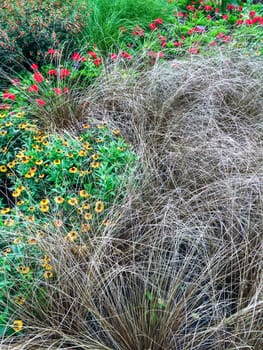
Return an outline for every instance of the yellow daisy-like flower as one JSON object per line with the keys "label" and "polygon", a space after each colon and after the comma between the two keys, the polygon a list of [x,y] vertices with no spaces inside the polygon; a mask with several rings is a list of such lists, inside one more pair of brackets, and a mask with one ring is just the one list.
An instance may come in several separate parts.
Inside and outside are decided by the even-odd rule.
{"label": "yellow daisy-like flower", "polygon": [[106,125],[107,124],[100,124],[96,126],[98,127],[96,128],[100,129],[104,129]]}
{"label": "yellow daisy-like flower", "polygon": [[62,153],[62,150],[61,149],[56,149],[56,153],[60,153],[58,154]]}
{"label": "yellow daisy-like flower", "polygon": [[7,166],[10,168],[12,168],[18,163],[14,160],[8,163],[7,162]]}
{"label": "yellow daisy-like flower", "polygon": [[81,226],[81,232],[83,233],[87,232],[91,230],[91,225],[87,223],[83,224]]}
{"label": "yellow daisy-like flower", "polygon": [[7,248],[3,250],[4,255],[7,256],[10,252],[11,254],[12,249],[11,251],[11,248]]}
{"label": "yellow daisy-like flower", "polygon": [[21,159],[26,156],[25,155],[23,152],[19,152],[16,156],[18,159]]}
{"label": "yellow daisy-like flower", "polygon": [[69,170],[70,173],[77,173],[78,171],[79,170],[75,167],[71,167]]}
{"label": "yellow daisy-like flower", "polygon": [[37,239],[35,238],[30,238],[29,237],[28,242],[30,245],[34,245],[37,244]]}
{"label": "yellow daisy-like flower", "polygon": [[55,165],[57,165],[61,164],[61,160],[57,159],[53,161],[54,166]]}
{"label": "yellow daisy-like flower", "polygon": [[36,237],[40,239],[45,237],[45,232],[41,231],[39,231],[36,233]]}
{"label": "yellow daisy-like flower", "polygon": [[20,244],[21,243],[21,239],[19,238],[15,238],[13,242],[13,244]]}
{"label": "yellow daisy-like flower", "polygon": [[49,211],[50,207],[49,209],[49,205],[40,205],[39,210],[44,213]]}
{"label": "yellow daisy-like flower", "polygon": [[101,201],[97,201],[95,205],[95,211],[96,213],[100,213],[103,212],[104,208],[104,203]]}
{"label": "yellow daisy-like flower", "polygon": [[29,208],[28,206],[28,211],[32,211],[30,212],[35,211],[35,207],[34,206],[30,206]]}
{"label": "yellow daisy-like flower", "polygon": [[6,122],[5,126],[8,127],[13,125],[14,124],[10,121],[8,122]]}
{"label": "yellow daisy-like flower", "polygon": [[38,178],[39,177],[41,179],[43,179],[45,176],[45,174],[39,174]]}
{"label": "yellow daisy-like flower", "polygon": [[30,269],[30,268],[29,266],[19,265],[19,268],[18,266],[17,271],[21,273],[21,274],[25,274],[29,273]]}
{"label": "yellow daisy-like flower", "polygon": [[4,173],[7,172],[8,168],[4,165],[1,165],[0,168],[0,172]]}
{"label": "yellow daisy-like flower", "polygon": [[77,239],[78,235],[79,234],[75,231],[70,231],[67,235],[66,237],[67,241],[72,242],[73,242]]}
{"label": "yellow daisy-like flower", "polygon": [[63,221],[61,220],[55,220],[53,223],[56,228],[62,227],[63,225]]}
{"label": "yellow daisy-like flower", "polygon": [[43,273],[43,277],[46,279],[49,279],[53,277],[53,272],[51,271],[46,271]]}
{"label": "yellow daisy-like flower", "polygon": [[82,209],[87,210],[91,209],[90,208],[90,204],[89,203],[85,203],[82,205]]}
{"label": "yellow daisy-like flower", "polygon": [[21,206],[26,202],[23,200],[18,201],[17,204],[16,202],[17,206]]}
{"label": "yellow daisy-like flower", "polygon": [[1,149],[2,153],[5,153],[3,154],[7,153],[8,149],[7,147],[4,147]]}
{"label": "yellow daisy-like flower", "polygon": [[49,145],[49,142],[46,140],[45,139],[42,143],[42,145],[47,146]]}
{"label": "yellow daisy-like flower", "polygon": [[3,209],[0,211],[0,212],[3,216],[4,215],[10,212],[12,210],[8,207]]}
{"label": "yellow daisy-like flower", "polygon": [[64,140],[62,143],[63,145],[67,147],[69,145],[68,141]]}
{"label": "yellow daisy-like flower", "polygon": [[75,206],[78,205],[78,199],[76,198],[70,198],[69,200],[68,198],[68,202],[67,200],[68,204],[70,204],[71,206]]}
{"label": "yellow daisy-like flower", "polygon": [[35,219],[34,215],[28,215],[30,216],[26,216],[25,219],[27,222],[34,222],[35,220]]}
{"label": "yellow daisy-like flower", "polygon": [[92,219],[92,214],[88,212],[84,215],[84,219],[87,220],[87,221]]}
{"label": "yellow daisy-like flower", "polygon": [[91,150],[92,148],[89,142],[85,142],[83,145],[87,150]]}
{"label": "yellow daisy-like flower", "polygon": [[115,131],[114,129],[112,133],[115,135],[119,135],[120,134],[120,130],[119,129],[115,129]]}
{"label": "yellow daisy-like flower", "polygon": [[43,160],[41,159],[37,160],[35,162],[36,165],[40,165],[43,164]]}
{"label": "yellow daisy-like flower", "polygon": [[29,172],[25,174],[24,177],[27,178],[31,178],[35,176],[35,172]]}
{"label": "yellow daisy-like flower", "polygon": [[100,164],[102,163],[98,162],[91,162],[90,166],[95,169],[96,168],[100,167]]}
{"label": "yellow daisy-like flower", "polygon": [[21,194],[21,190],[17,189],[12,192],[12,197],[16,198],[20,196]]}
{"label": "yellow daisy-like flower", "polygon": [[47,263],[42,265],[45,269],[47,271],[52,271],[53,270],[53,266]]}
{"label": "yellow daisy-like flower", "polygon": [[48,198],[44,198],[46,199],[42,199],[40,202],[41,207],[43,205],[48,205],[49,203],[49,199]]}
{"label": "yellow daisy-like flower", "polygon": [[96,141],[97,143],[101,143],[105,140],[102,138],[97,138]]}
{"label": "yellow daisy-like flower", "polygon": [[27,123],[23,123],[19,125],[18,128],[20,129],[24,129],[29,125]]}
{"label": "yellow daisy-like flower", "polygon": [[15,320],[12,325],[12,329],[13,328],[15,332],[18,332],[22,330],[23,328],[23,321],[21,320]]}
{"label": "yellow daisy-like flower", "polygon": [[75,156],[71,153],[67,153],[67,157],[69,158],[73,158]]}
{"label": "yellow daisy-like flower", "polygon": [[0,131],[0,136],[5,136],[7,133],[7,131]]}
{"label": "yellow daisy-like flower", "polygon": [[89,129],[90,127],[90,125],[88,124],[82,124],[82,128],[85,129]]}
{"label": "yellow daisy-like flower", "polygon": [[90,194],[85,190],[80,190],[79,193],[80,197],[85,198],[91,197],[90,196]]}
{"label": "yellow daisy-like flower", "polygon": [[54,201],[58,204],[62,204],[64,202],[64,198],[60,196],[58,196],[54,198]]}
{"label": "yellow daisy-like flower", "polygon": [[99,159],[99,155],[100,154],[96,153],[92,155],[92,159],[95,160]]}
{"label": "yellow daisy-like flower", "polygon": [[35,166],[33,167],[32,167],[28,170],[31,172],[36,172],[37,171],[37,167]]}
{"label": "yellow daisy-like flower", "polygon": [[10,227],[14,226],[15,223],[13,219],[10,218],[6,220],[5,219],[4,224],[5,226]]}
{"label": "yellow daisy-like flower", "polygon": [[87,154],[86,150],[80,150],[78,154],[80,157],[85,157]]}
{"label": "yellow daisy-like flower", "polygon": [[20,305],[24,305],[26,301],[26,298],[23,296],[16,296],[15,298],[15,302]]}
{"label": "yellow daisy-like flower", "polygon": [[27,164],[29,161],[29,157],[26,156],[22,158],[21,161],[22,164]]}

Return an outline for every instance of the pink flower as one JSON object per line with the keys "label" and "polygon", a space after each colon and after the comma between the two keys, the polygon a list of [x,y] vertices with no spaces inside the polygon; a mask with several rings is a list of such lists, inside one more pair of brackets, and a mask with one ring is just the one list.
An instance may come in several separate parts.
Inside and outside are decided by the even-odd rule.
{"label": "pink flower", "polygon": [[92,51],[89,51],[86,53],[94,59],[98,58],[97,57],[97,54],[96,53]]}
{"label": "pink flower", "polygon": [[47,55],[48,54],[52,55],[56,53],[56,50],[52,48],[51,48],[47,51]]}
{"label": "pink flower", "polygon": [[206,5],[203,7],[205,11],[211,11],[212,10],[212,6],[208,5]]}
{"label": "pink flower", "polygon": [[226,20],[230,17],[226,14],[221,17],[225,20]]}
{"label": "pink flower", "polygon": [[35,72],[34,75],[34,79],[37,83],[41,83],[44,79],[44,78],[41,73],[37,72]]}
{"label": "pink flower", "polygon": [[35,100],[40,106],[43,106],[47,103],[43,100],[38,98]]}
{"label": "pink flower", "polygon": [[69,92],[69,88],[67,87],[66,86],[63,90],[64,93],[68,93]]}
{"label": "pink flower", "polygon": [[212,18],[211,14],[210,16],[209,14],[207,17],[208,20],[211,20]]}
{"label": "pink flower", "polygon": [[48,75],[55,75],[56,76],[57,75],[57,71],[54,69],[50,69],[52,70],[48,70]]}
{"label": "pink flower", "polygon": [[174,44],[175,47],[180,47],[184,44],[183,43],[179,41],[175,41]]}
{"label": "pink flower", "polygon": [[199,52],[199,48],[195,47],[191,47],[193,48],[189,48],[188,52],[189,50],[189,53],[194,54],[198,54]]}
{"label": "pink flower", "polygon": [[111,59],[113,60],[117,60],[118,59],[118,55],[116,53],[112,53],[110,56]]}
{"label": "pink flower", "polygon": [[184,13],[182,12],[178,12],[177,16],[178,14],[178,17],[184,17]]}
{"label": "pink flower", "polygon": [[54,88],[53,91],[54,91],[56,95],[62,95],[63,94],[63,90],[60,88]]}
{"label": "pink flower", "polygon": [[28,92],[38,92],[38,88],[39,90],[38,86],[34,84],[35,85],[31,85],[28,90],[30,91]]}
{"label": "pink flower", "polygon": [[3,97],[2,95],[3,99],[6,99],[15,100],[16,96],[15,94],[11,93],[10,94],[7,90],[6,92],[3,92]]}
{"label": "pink flower", "polygon": [[223,39],[223,42],[227,42],[226,43],[231,41],[231,36],[227,35],[225,35]]}
{"label": "pink flower", "polygon": [[21,82],[21,80],[17,78],[15,78],[11,80],[11,84],[17,86],[15,85],[19,85]]}
{"label": "pink flower", "polygon": [[39,66],[38,65],[34,63],[34,64],[31,65],[31,68],[33,71],[38,70]]}
{"label": "pink flower", "polygon": [[216,42],[214,41],[213,41],[209,43],[209,46],[213,47],[216,46]]}
{"label": "pink flower", "polygon": [[11,108],[11,106],[7,104],[0,104],[0,110],[10,110]]}
{"label": "pink flower", "polygon": [[66,68],[62,68],[61,70],[60,68],[60,77],[62,80],[65,76],[66,77],[70,75],[70,71]]}
{"label": "pink flower", "polygon": [[250,17],[254,17],[256,13],[255,11],[250,11],[249,14]]}

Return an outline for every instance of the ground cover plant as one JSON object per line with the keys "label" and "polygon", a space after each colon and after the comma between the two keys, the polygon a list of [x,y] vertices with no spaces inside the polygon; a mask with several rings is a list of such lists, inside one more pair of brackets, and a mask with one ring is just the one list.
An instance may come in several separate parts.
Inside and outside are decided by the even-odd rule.
{"label": "ground cover plant", "polygon": [[[261,349],[263,345],[262,234],[262,165],[263,75],[261,54],[262,6],[251,2],[202,1],[154,2],[149,10],[138,0],[131,9],[129,3],[115,0],[113,10],[103,0],[89,6],[89,19],[100,21],[101,26],[89,29],[82,47],[61,51],[60,47],[50,46],[44,53],[43,64],[28,61],[28,69],[15,76],[1,72],[10,85],[1,93],[0,114],[0,211],[0,320],[1,348],[36,349],[102,349],[106,350],[229,349]],[[106,7],[111,15],[108,23],[104,16]],[[130,20],[124,17],[130,12]]]}

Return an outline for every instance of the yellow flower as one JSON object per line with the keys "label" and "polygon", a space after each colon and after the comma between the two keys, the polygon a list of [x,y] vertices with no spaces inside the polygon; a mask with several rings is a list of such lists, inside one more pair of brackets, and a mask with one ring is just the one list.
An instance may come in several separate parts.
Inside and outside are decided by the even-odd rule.
{"label": "yellow flower", "polygon": [[54,165],[58,165],[61,164],[61,161],[58,159],[54,160],[53,163]]}
{"label": "yellow flower", "polygon": [[86,224],[82,224],[81,227],[81,232],[84,233],[91,230],[91,225],[87,223]]}
{"label": "yellow flower", "polygon": [[87,152],[84,150],[80,150],[78,154],[80,157],[83,157],[87,155]]}
{"label": "yellow flower", "polygon": [[10,168],[13,168],[16,164],[17,162],[14,160],[8,163],[7,162],[7,166]]}
{"label": "yellow flower", "polygon": [[10,121],[8,122],[6,122],[5,126],[8,127],[13,125],[14,124]]}
{"label": "yellow flower", "polygon": [[37,160],[35,162],[36,165],[40,165],[43,164],[43,160],[41,159]]}
{"label": "yellow flower", "polygon": [[15,302],[20,305],[24,305],[26,301],[25,297],[21,296],[16,296],[15,298]]}
{"label": "yellow flower", "polygon": [[68,202],[67,200],[68,204],[70,204],[72,206],[76,206],[78,203],[78,199],[76,198],[70,198],[69,200],[68,198]]}
{"label": "yellow flower", "polygon": [[11,251],[11,248],[7,248],[3,250],[4,255],[9,255],[7,254],[11,253],[12,249]]}
{"label": "yellow flower", "polygon": [[83,123],[82,128],[86,129],[90,128],[90,125],[88,124],[84,124]]}
{"label": "yellow flower", "polygon": [[89,142],[85,142],[83,145],[86,149],[91,150],[92,148]]}
{"label": "yellow flower", "polygon": [[46,271],[43,273],[43,277],[46,279],[49,279],[53,277],[53,272],[51,271]]}
{"label": "yellow flower", "polygon": [[62,153],[62,150],[60,149],[56,149],[56,153]]}
{"label": "yellow flower", "polygon": [[26,202],[24,200],[21,200],[16,203],[19,207],[20,206],[22,205]]}
{"label": "yellow flower", "polygon": [[10,227],[14,226],[15,223],[13,219],[10,218],[6,220],[5,219],[4,224],[5,226]]}
{"label": "yellow flower", "polygon": [[29,157],[26,156],[22,158],[21,161],[22,164],[27,164],[29,161]]}
{"label": "yellow flower", "polygon": [[69,170],[70,173],[77,173],[78,171],[79,170],[75,167],[71,167]]}
{"label": "yellow flower", "polygon": [[50,143],[46,140],[45,140],[41,143],[45,146],[48,146],[49,144]]}
{"label": "yellow flower", "polygon": [[19,238],[15,238],[13,242],[15,244],[20,244],[21,243],[21,239]]}
{"label": "yellow flower", "polygon": [[0,212],[3,216],[4,215],[10,212],[12,210],[8,207],[3,209],[0,211]]}
{"label": "yellow flower", "polygon": [[80,198],[81,197],[86,198],[90,197],[90,195],[86,190],[83,190],[79,191]]}
{"label": "yellow flower", "polygon": [[45,176],[45,174],[39,174],[38,178],[39,177],[41,179],[43,179]]}
{"label": "yellow flower", "polygon": [[101,124],[96,126],[98,127],[96,128],[100,129],[104,129],[105,128],[105,124]]}
{"label": "yellow flower", "polygon": [[86,203],[85,202],[82,206],[82,209],[87,210],[91,209],[90,208],[90,204]]}
{"label": "yellow flower", "polygon": [[87,221],[92,219],[92,214],[88,212],[84,215],[84,219],[87,220]]}
{"label": "yellow flower", "polygon": [[16,333],[17,332],[18,332],[22,330],[23,328],[23,321],[21,320],[15,320],[13,323],[12,327]]}
{"label": "yellow flower", "polygon": [[92,155],[92,159],[95,160],[99,159],[99,155],[100,154],[96,153]]}
{"label": "yellow flower", "polygon": [[21,194],[21,190],[17,189],[12,192],[12,196],[15,198],[19,197]]}
{"label": "yellow flower", "polygon": [[69,158],[73,158],[75,156],[71,153],[68,153],[67,156]]}
{"label": "yellow flower", "polygon": [[34,215],[30,215],[32,216],[26,216],[25,219],[27,222],[34,222],[35,220],[35,219]]}
{"label": "yellow flower", "polygon": [[100,213],[104,210],[104,203],[101,201],[97,201],[95,205],[95,212]]}
{"label": "yellow flower", "polygon": [[17,267],[18,272],[20,272],[22,274],[26,274],[30,271],[30,267],[29,266],[19,265],[18,269]]}
{"label": "yellow flower", "polygon": [[52,271],[53,270],[53,266],[47,263],[42,265],[45,269],[47,271]]}
{"label": "yellow flower", "polygon": [[49,199],[47,198],[43,199],[40,201],[40,206],[49,204]]}
{"label": "yellow flower", "polygon": [[61,220],[55,220],[53,223],[56,228],[58,228],[62,226],[63,226],[63,221]]}
{"label": "yellow flower", "polygon": [[3,154],[7,153],[8,149],[7,147],[4,147],[1,149],[2,153],[5,153]]}
{"label": "yellow flower", "polygon": [[120,130],[119,129],[115,129],[114,131],[113,129],[113,134],[115,135],[119,135],[120,134]]}
{"label": "yellow flower", "polygon": [[35,176],[35,172],[29,172],[25,174],[24,177],[27,178],[31,178]]}
{"label": "yellow flower", "polygon": [[58,204],[62,204],[64,202],[64,198],[60,196],[58,196],[54,198],[54,201]]}
{"label": "yellow flower", "polygon": [[30,245],[34,245],[38,243],[37,242],[36,238],[30,238],[29,237],[28,242]]}
{"label": "yellow flower", "polygon": [[49,211],[49,206],[47,205],[40,205],[39,210],[44,213]]}
{"label": "yellow flower", "polygon": [[4,172],[2,173],[7,172],[8,169],[7,168],[5,165],[1,165],[0,168],[0,172]]}
{"label": "yellow flower", "polygon": [[24,129],[29,125],[27,123],[23,123],[19,125],[18,128],[20,129]]}
{"label": "yellow flower", "polygon": [[66,237],[67,241],[72,242],[73,242],[77,239],[78,235],[79,234],[75,231],[70,231],[67,235]]}
{"label": "yellow flower", "polygon": [[96,141],[97,143],[101,143],[105,140],[102,138],[97,138]]}
{"label": "yellow flower", "polygon": [[93,169],[94,167],[94,169],[99,167],[101,163],[99,162],[91,162],[91,164],[90,164]]}

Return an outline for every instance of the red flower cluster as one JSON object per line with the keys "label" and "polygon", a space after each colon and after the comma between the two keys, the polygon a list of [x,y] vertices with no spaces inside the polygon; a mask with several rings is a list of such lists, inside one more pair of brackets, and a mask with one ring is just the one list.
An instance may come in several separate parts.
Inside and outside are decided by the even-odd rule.
{"label": "red flower cluster", "polygon": [[151,22],[149,26],[151,30],[154,30],[158,28],[158,25],[162,25],[163,21],[161,18],[159,18],[155,19],[152,23]]}
{"label": "red flower cluster", "polygon": [[5,91],[4,93],[3,91],[3,95],[2,98],[5,99],[15,100],[16,99],[16,95],[7,91]]}
{"label": "red flower cluster", "polygon": [[77,61],[84,62],[88,59],[84,56],[82,57],[79,53],[75,52],[72,54],[72,60]]}

